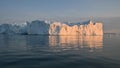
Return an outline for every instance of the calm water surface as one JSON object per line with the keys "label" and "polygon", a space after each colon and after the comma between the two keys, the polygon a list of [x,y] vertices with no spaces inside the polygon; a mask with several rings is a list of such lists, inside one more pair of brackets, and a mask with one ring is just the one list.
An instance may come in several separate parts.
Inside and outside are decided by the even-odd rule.
{"label": "calm water surface", "polygon": [[0,68],[120,68],[120,35],[111,35],[107,34],[103,36],[49,36],[31,35],[0,35]]}

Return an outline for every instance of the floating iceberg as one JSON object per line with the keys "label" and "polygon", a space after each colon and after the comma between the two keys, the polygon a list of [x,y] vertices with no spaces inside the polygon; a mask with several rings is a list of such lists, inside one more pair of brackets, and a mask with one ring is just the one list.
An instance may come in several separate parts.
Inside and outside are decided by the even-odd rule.
{"label": "floating iceberg", "polygon": [[0,27],[0,33],[5,34],[37,34],[46,35],[44,34],[51,35],[103,35],[103,26],[101,22],[99,22],[93,23],[92,21],[88,21],[83,23],[64,23],[58,22],[48,23],[45,21],[44,21],[34,20],[36,21],[28,22],[24,25],[19,25],[5,24],[1,24]]}

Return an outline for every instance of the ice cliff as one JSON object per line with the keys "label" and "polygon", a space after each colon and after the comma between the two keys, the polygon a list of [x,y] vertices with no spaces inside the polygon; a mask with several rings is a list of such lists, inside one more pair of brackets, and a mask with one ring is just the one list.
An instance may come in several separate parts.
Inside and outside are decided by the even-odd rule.
{"label": "ice cliff", "polygon": [[81,23],[63,23],[59,22],[47,23],[46,21],[42,21],[37,20],[30,22],[26,22],[26,24],[22,25],[5,24],[1,24],[0,27],[0,33],[3,34],[40,34],[45,35],[43,34],[52,35],[103,35],[103,26],[101,22],[98,22],[94,23],[91,21],[89,21]]}

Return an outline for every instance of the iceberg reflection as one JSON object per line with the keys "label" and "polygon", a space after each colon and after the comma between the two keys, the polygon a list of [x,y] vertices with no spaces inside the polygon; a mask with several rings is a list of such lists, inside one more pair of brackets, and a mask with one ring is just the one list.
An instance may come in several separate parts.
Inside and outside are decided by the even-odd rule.
{"label": "iceberg reflection", "polygon": [[49,44],[51,47],[58,48],[62,49],[60,48],[65,49],[72,49],[70,48],[75,49],[89,48],[90,51],[93,51],[95,49],[102,49],[103,47],[103,36],[49,36]]}
{"label": "iceberg reflection", "polygon": [[62,51],[65,50],[86,50],[92,52],[98,50],[96,51],[101,50],[102,50],[103,46],[103,36],[49,36],[33,35],[0,35],[0,40],[1,38],[0,45],[1,43],[0,47],[2,48],[1,50],[17,51],[21,51],[25,50],[24,51],[30,50],[34,51],[32,50],[38,51],[44,48],[47,48],[48,47],[47,51],[48,50]]}

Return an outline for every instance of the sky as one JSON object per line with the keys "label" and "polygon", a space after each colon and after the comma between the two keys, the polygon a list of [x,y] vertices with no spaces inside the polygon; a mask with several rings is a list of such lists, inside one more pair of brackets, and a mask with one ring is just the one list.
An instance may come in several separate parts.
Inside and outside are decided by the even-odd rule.
{"label": "sky", "polygon": [[0,23],[22,23],[26,21],[30,21],[38,19],[59,19],[70,18],[74,19],[83,18],[91,18],[91,17],[95,18],[99,17],[106,18],[116,17],[120,17],[120,0],[0,0]]}

